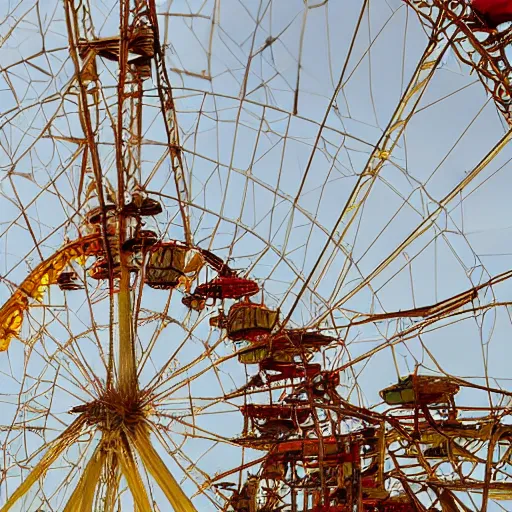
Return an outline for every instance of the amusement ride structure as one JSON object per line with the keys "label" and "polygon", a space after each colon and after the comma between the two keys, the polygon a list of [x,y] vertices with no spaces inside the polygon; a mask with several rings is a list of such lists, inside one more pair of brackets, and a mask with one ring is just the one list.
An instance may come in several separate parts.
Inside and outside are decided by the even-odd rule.
{"label": "amusement ride structure", "polygon": [[260,512],[456,512],[512,510],[512,438],[510,368],[510,184],[512,0],[440,0],[268,1],[44,0],[21,0],[0,6],[2,127],[0,169],[0,250],[1,274],[0,341],[2,470],[0,474],[0,511],[191,511]]}

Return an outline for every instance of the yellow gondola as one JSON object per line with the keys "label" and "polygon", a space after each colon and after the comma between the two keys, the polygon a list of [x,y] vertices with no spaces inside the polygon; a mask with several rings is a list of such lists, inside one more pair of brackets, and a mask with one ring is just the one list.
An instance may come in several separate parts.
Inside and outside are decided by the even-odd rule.
{"label": "yellow gondola", "polygon": [[243,301],[232,306],[229,311],[226,322],[227,337],[233,341],[245,340],[252,341],[257,341],[263,336],[269,335],[277,324],[279,319],[279,310],[272,310],[261,304],[253,303],[249,301]]}
{"label": "yellow gondola", "polygon": [[412,374],[406,377],[401,378],[398,383],[380,391],[380,395],[385,402],[389,405],[398,405],[410,407],[417,405],[424,405],[438,403],[449,403],[452,398],[459,390],[460,386],[451,379],[446,377],[442,377],[419,375]]}
{"label": "yellow gondola", "polygon": [[150,257],[146,268],[145,283],[152,288],[161,289],[170,289],[182,284],[188,289],[200,270],[204,264],[204,260],[200,252],[184,244],[177,241],[160,242],[153,246],[150,251]]}

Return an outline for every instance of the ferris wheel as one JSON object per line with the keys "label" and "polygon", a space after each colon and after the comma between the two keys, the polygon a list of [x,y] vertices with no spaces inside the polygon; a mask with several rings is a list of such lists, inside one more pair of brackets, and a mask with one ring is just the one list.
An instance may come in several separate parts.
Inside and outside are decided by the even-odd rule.
{"label": "ferris wheel", "polygon": [[261,0],[23,0],[0,3],[0,359],[1,439],[0,512],[222,511],[227,512],[455,512],[512,510],[510,340],[512,295],[511,104],[512,1],[504,0]]}

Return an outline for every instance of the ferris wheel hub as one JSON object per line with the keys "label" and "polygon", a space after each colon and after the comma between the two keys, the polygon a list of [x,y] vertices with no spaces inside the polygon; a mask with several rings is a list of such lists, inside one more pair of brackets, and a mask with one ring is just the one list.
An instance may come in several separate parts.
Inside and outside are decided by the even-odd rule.
{"label": "ferris wheel hub", "polygon": [[142,401],[142,397],[139,393],[135,396],[128,396],[121,394],[117,389],[106,390],[100,398],[71,409],[69,413],[77,413],[85,415],[87,424],[95,426],[100,430],[104,432],[115,432],[121,430],[133,430],[137,425],[142,423],[149,415],[150,409],[146,401]]}

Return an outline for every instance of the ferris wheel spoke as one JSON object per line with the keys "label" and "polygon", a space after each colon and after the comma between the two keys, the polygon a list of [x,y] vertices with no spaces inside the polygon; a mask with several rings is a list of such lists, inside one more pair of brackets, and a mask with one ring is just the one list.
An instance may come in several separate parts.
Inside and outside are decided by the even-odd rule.
{"label": "ferris wheel spoke", "polygon": [[[197,366],[206,359],[210,358],[210,354],[215,353],[214,350],[224,342],[222,338],[208,347],[206,351],[200,354],[187,364],[179,368],[174,371],[172,377],[175,378],[185,373]],[[177,384],[173,385],[170,391],[163,395],[171,394],[185,386],[205,373],[213,367],[219,365],[225,361],[233,358],[236,354],[232,354],[219,358],[208,366],[200,370],[195,374],[182,380]],[[169,369],[175,359],[174,353],[161,367],[157,375],[147,386],[145,390],[146,395],[153,395],[158,388],[163,386],[166,383],[160,380],[165,371]],[[160,399],[162,392],[151,397],[153,399]]]}
{"label": "ferris wheel spoke", "polygon": [[[512,132],[508,132],[502,138],[487,154],[473,170],[467,174],[463,180],[442,199],[438,203],[439,206],[420,223],[414,231],[401,243],[397,246],[395,250],[384,259],[372,272],[347,294],[336,302],[333,307],[336,308],[340,306],[369,284],[378,274],[406,248],[415,240],[422,235],[427,232],[441,213],[456,196],[475,179],[512,139]],[[326,312],[315,321],[315,325],[323,320],[326,316]]]}
{"label": "ferris wheel spoke", "polygon": [[[105,478],[106,482],[103,484],[103,488],[97,493],[97,502],[104,495],[103,503],[105,508],[105,512],[114,512],[116,503],[118,500],[118,496],[121,477],[121,470],[118,456],[115,452],[109,451],[107,455],[107,460],[105,466]],[[103,494],[100,492],[103,490]]]}
{"label": "ferris wheel spoke", "polygon": [[94,494],[107,459],[107,453],[103,448],[101,441],[93,453],[86,466],[72,494],[66,504],[62,512],[73,512],[77,510],[89,510],[93,507]]}
{"label": "ferris wheel spoke", "polygon": [[[209,371],[234,358],[238,354],[234,353],[221,357],[220,357],[209,365],[199,370],[195,373],[179,381],[166,389],[162,389],[165,383],[159,383],[149,388],[146,392],[151,398],[153,400],[158,403],[170,397],[178,391],[187,386],[192,382],[203,376]],[[176,377],[186,372],[208,357],[208,355],[216,347],[214,346],[209,348],[208,353],[200,356],[195,359],[190,363],[174,372],[173,377]],[[216,345],[221,343],[220,340]]]}
{"label": "ferris wheel spoke", "polygon": [[158,17],[156,7],[155,0],[149,0],[149,9],[151,22],[155,37],[155,56],[157,71],[157,83],[161,105],[161,111],[164,118],[164,122],[176,189],[179,199],[179,206],[183,223],[184,237],[187,244],[192,245],[192,234],[188,209],[189,197],[188,187],[184,171],[182,156],[182,150],[179,140],[179,132],[174,104],[172,89],[165,64],[164,55],[160,43],[158,23]]}
{"label": "ferris wheel spoke", "polygon": [[164,493],[176,512],[194,512],[196,511],[189,499],[184,493],[172,475],[151,443],[148,430],[143,425],[138,425],[130,438],[133,444],[147,469]]}
{"label": "ferris wheel spoke", "polygon": [[[257,2],[206,0],[191,6],[157,0],[124,0],[105,5],[99,0],[22,0],[0,7],[2,72],[0,76],[0,345],[9,351],[0,352],[3,466],[1,510],[154,510],[239,512],[353,510],[387,512],[506,509],[512,486],[508,416],[512,395],[507,370],[511,321],[510,218],[506,171],[510,154],[510,44],[512,9],[485,12],[487,0],[354,0],[350,2]],[[83,239],[95,238],[94,249],[84,250]]]}
{"label": "ferris wheel spoke", "polygon": [[[143,348],[143,353],[138,364],[138,370],[139,376],[150,357],[159,339],[162,335],[166,326],[170,323],[179,325],[186,334],[181,344],[175,349],[170,357],[165,364],[161,366],[158,371],[155,367],[156,374],[153,379],[153,381],[159,379],[176,359],[182,349],[192,340],[194,328],[196,327],[197,323],[189,327],[169,316],[169,309],[172,296],[170,295],[165,306],[161,312],[153,312],[155,318],[159,318],[159,326],[155,330],[146,348]],[[144,311],[150,312],[148,309]]]}
{"label": "ferris wheel spoke", "polygon": [[[58,348],[53,354],[47,353],[45,346],[43,349],[46,353],[44,358],[48,364],[58,355],[63,355],[71,361],[79,371],[86,383],[92,386],[97,393],[100,390],[99,379],[88,362],[76,339],[75,334],[68,330],[69,340],[65,345],[61,344],[58,338],[54,336],[50,330],[46,328],[45,322],[39,325],[44,328],[45,334]],[[67,330],[65,324],[51,311],[56,323]],[[95,345],[99,352],[102,353],[101,345]],[[106,361],[102,358],[104,368],[107,369]],[[71,379],[75,377],[70,374]]]}
{"label": "ferris wheel spoke", "polygon": [[[158,438],[167,453],[172,454],[173,461],[180,469],[188,479],[192,481],[197,490],[192,497],[193,498],[199,495],[204,495],[209,501],[213,505],[220,510],[219,504],[215,502],[212,498],[206,491],[209,486],[209,475],[200,469],[198,465],[201,459],[219,444],[218,441],[214,442],[204,453],[195,460],[190,459],[185,453],[182,445],[178,444],[168,431],[154,431],[155,427],[153,424],[153,429],[154,433]],[[221,495],[223,499],[227,501],[225,496]],[[199,480],[203,480],[202,484]]]}
{"label": "ferris wheel spoke", "polygon": [[342,222],[344,226],[342,231],[339,235],[339,242],[343,241],[351,225],[357,217],[359,212],[370,193],[371,189],[384,165],[390,157],[403,134],[408,123],[413,116],[426,89],[441,59],[448,47],[447,43],[443,40],[439,41],[439,30],[444,20],[441,14],[436,21],[436,27],[412,77],[399,102],[386,128],[372,152],[351,193],[334,225],[327,242],[323,247],[304,284],[294,301],[285,321],[289,320],[307,286],[314,276]]}
{"label": "ferris wheel spoke", "polygon": [[117,442],[122,445],[122,449],[118,451],[119,464],[123,475],[127,482],[137,508],[143,512],[150,512],[152,509],[147,492],[142,480],[138,467],[136,463],[130,446],[126,438],[122,438]]}
{"label": "ferris wheel spoke", "polygon": [[[167,414],[163,412],[159,412],[156,416],[170,420],[175,421],[187,428],[187,432],[186,436],[191,435],[189,436],[196,437],[196,431],[204,435],[197,435],[198,437],[215,442],[220,442],[230,444],[234,444],[231,440],[216,433],[198,426],[197,424],[188,422],[183,419],[186,415],[175,415]],[[162,424],[155,423],[156,428],[161,428],[164,432],[168,433],[169,428]],[[190,416],[200,416],[200,412],[195,412],[191,411]]]}
{"label": "ferris wheel spoke", "polygon": [[8,512],[30,489],[66,449],[72,445],[79,437],[82,433],[83,428],[85,424],[85,418],[80,416],[50,444],[48,445],[47,450],[41,460],[37,463],[29,474],[1,508],[1,512]]}
{"label": "ferris wheel spoke", "polygon": [[[159,429],[157,433],[160,443],[165,447],[168,453],[173,453],[175,460],[178,458],[182,460],[183,464],[179,464],[180,468],[186,476],[188,476],[187,472],[193,472],[198,474],[201,479],[208,479],[209,475],[200,469],[199,464],[202,459],[223,441],[216,440],[200,436],[197,438],[212,441],[212,444],[206,448],[204,450],[194,461],[187,455],[183,449],[186,443],[186,440],[180,443],[176,442],[175,437],[171,436],[169,430],[165,431],[166,430]],[[186,467],[182,465],[186,463]],[[193,482],[197,485],[197,481]],[[153,431],[155,427],[153,424]]]}
{"label": "ferris wheel spoke", "polygon": [[[416,209],[407,199],[403,198],[402,205],[383,227],[379,233],[377,234],[372,242],[368,244],[366,248],[359,257],[357,262],[352,258],[347,258],[346,263],[337,281],[330,298],[330,302],[334,301],[345,281],[348,273],[352,265],[355,265],[361,278],[364,278],[358,267],[357,263],[364,259],[375,245],[380,241],[384,233],[391,228],[406,205],[409,206],[421,217],[422,213]],[[443,160],[447,159],[468,132],[473,122],[481,114],[481,110],[475,116],[472,121],[459,137]],[[418,186],[426,196],[433,200],[427,191],[424,185],[418,183]],[[431,180],[442,164],[442,161],[431,174],[427,182]],[[332,262],[334,256],[334,252],[326,266],[328,268]],[[354,246],[359,232],[359,225],[354,238]],[[378,290],[372,290],[376,298]],[[399,169],[406,174],[408,173],[405,169]],[[450,218],[450,212],[446,215]],[[362,209],[360,219],[362,219]],[[386,181],[381,178],[381,181]],[[447,245],[450,242],[446,241]],[[456,207],[454,206],[452,210]]]}
{"label": "ferris wheel spoke", "polygon": [[[30,350],[36,352],[47,365],[52,367],[57,370],[56,359],[60,359],[62,355],[68,360],[72,362],[79,371],[86,383],[94,388],[96,392],[99,392],[99,378],[94,372],[80,348],[75,346],[77,343],[76,338],[72,332],[68,331],[70,339],[63,345],[58,338],[53,335],[50,329],[48,329],[49,324],[36,322],[44,333],[57,347],[54,352],[50,354],[45,346],[40,348],[33,343],[29,344]],[[83,386],[77,377],[72,373],[68,372],[70,380],[75,382],[80,389],[86,390],[88,386]],[[64,326],[59,320],[57,324]]]}
{"label": "ferris wheel spoke", "polygon": [[[65,477],[64,477],[56,488],[51,490],[51,492],[46,492],[43,488],[42,493],[42,497],[37,496],[32,498],[32,502],[29,506],[27,503],[28,499],[27,496],[24,501],[24,505],[29,507],[34,503],[37,507],[38,501],[42,504],[46,504],[46,503],[59,500],[61,503],[65,500],[69,485],[69,484],[76,472],[76,467],[80,465],[86,456],[86,452],[92,441],[87,441],[83,444],[87,445],[79,454],[74,464],[67,460],[65,456],[62,457],[66,463],[70,466]],[[43,478],[47,478],[46,474]]]}

